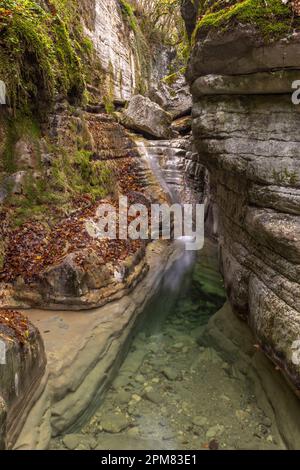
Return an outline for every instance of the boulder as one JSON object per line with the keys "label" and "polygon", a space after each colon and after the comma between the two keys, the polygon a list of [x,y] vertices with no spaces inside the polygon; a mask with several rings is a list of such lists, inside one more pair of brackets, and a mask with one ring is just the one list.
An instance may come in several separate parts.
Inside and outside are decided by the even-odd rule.
{"label": "boulder", "polygon": [[192,104],[192,97],[188,86],[185,85],[180,88],[175,90],[166,108],[167,111],[172,115],[173,119],[174,119],[191,114]]}
{"label": "boulder", "polygon": [[152,101],[148,98],[140,95],[136,95],[131,99],[128,107],[123,114],[123,124],[128,128],[146,135],[148,136],[152,136],[158,139],[168,139],[172,137],[171,123],[172,119],[171,115],[165,111],[157,104]]}
{"label": "boulder", "polygon": [[168,105],[169,91],[168,87],[165,83],[161,82],[159,85],[155,85],[150,89],[149,94],[149,98],[154,102],[164,109],[166,109]]}
{"label": "boulder", "polygon": [[105,432],[113,434],[117,434],[129,427],[130,424],[126,416],[122,415],[118,415],[113,414],[106,416],[101,420],[101,426]]}

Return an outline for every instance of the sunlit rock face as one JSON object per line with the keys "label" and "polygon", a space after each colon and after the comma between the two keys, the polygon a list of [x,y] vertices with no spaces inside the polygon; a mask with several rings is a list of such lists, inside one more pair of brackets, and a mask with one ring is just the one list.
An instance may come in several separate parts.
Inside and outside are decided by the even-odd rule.
{"label": "sunlit rock face", "polygon": [[137,87],[138,78],[140,74],[140,66],[137,43],[134,31],[127,22],[125,16],[121,9],[120,4],[117,0],[88,0],[83,3],[86,4],[85,26],[86,32],[93,42],[102,68],[104,73],[104,79],[107,87],[107,91],[112,94],[114,99],[128,100],[134,93]]}
{"label": "sunlit rock face", "polygon": [[256,29],[244,27],[239,31],[237,27],[228,33],[209,29],[199,35],[193,51],[188,73],[194,100],[193,113],[193,132],[200,162],[208,168],[210,175],[210,204],[215,218],[209,220],[219,238],[221,265],[229,298],[236,312],[246,318],[265,351],[300,389],[300,366],[296,360],[295,341],[300,340],[300,256],[300,106],[293,105],[291,97],[293,80],[300,79],[300,56],[291,52],[297,46],[299,52],[299,38],[294,35],[291,40],[280,40],[266,46]]}

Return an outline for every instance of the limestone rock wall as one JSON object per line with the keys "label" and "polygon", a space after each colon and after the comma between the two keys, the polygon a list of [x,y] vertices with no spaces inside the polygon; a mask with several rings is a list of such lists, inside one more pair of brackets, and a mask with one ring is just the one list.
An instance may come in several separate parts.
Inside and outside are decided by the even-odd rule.
{"label": "limestone rock wall", "polygon": [[296,342],[300,339],[300,136],[300,107],[293,104],[291,98],[293,79],[300,78],[299,39],[296,33],[289,39],[277,40],[267,44],[252,27],[236,25],[230,31],[207,29],[197,35],[188,71],[194,102],[193,111],[193,132],[197,149],[199,153],[198,161],[209,170],[210,188],[210,228],[219,238],[221,265],[229,298],[236,312],[246,318],[267,355],[272,358],[300,391],[300,366],[296,364],[295,355]]}

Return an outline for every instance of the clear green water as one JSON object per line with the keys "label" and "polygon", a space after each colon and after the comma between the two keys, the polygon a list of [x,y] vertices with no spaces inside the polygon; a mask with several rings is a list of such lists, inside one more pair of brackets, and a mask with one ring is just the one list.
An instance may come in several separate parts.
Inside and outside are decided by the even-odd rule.
{"label": "clear green water", "polygon": [[213,346],[204,341],[203,333],[210,319],[224,305],[225,297],[222,280],[217,268],[215,249],[209,243],[196,260],[187,254],[167,275],[159,293],[148,307],[139,326],[129,352],[115,380],[98,409],[87,425],[78,433],[57,438],[52,441],[52,449],[113,449],[203,449],[212,448],[229,449],[276,448],[277,444],[273,434],[273,423],[258,406],[251,382],[246,374],[237,374],[232,363],[227,361]]}

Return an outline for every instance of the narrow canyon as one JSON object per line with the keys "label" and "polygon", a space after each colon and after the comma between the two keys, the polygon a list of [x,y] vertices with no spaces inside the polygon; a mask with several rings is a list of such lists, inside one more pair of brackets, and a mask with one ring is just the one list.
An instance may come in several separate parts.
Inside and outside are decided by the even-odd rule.
{"label": "narrow canyon", "polygon": [[[300,9],[297,1],[267,0],[2,0],[0,10],[0,450],[300,450]],[[136,217],[153,207],[174,208],[174,212],[197,207],[202,216],[201,247],[188,249],[192,233],[177,235],[178,226],[171,216],[166,237],[163,214],[157,221],[157,234],[147,221],[135,220],[131,207],[138,207]],[[113,227],[119,237],[99,236],[99,209],[105,207],[106,227]],[[149,236],[128,237],[129,226],[135,226],[135,234],[145,230]],[[127,201],[125,218],[113,218]]]}

